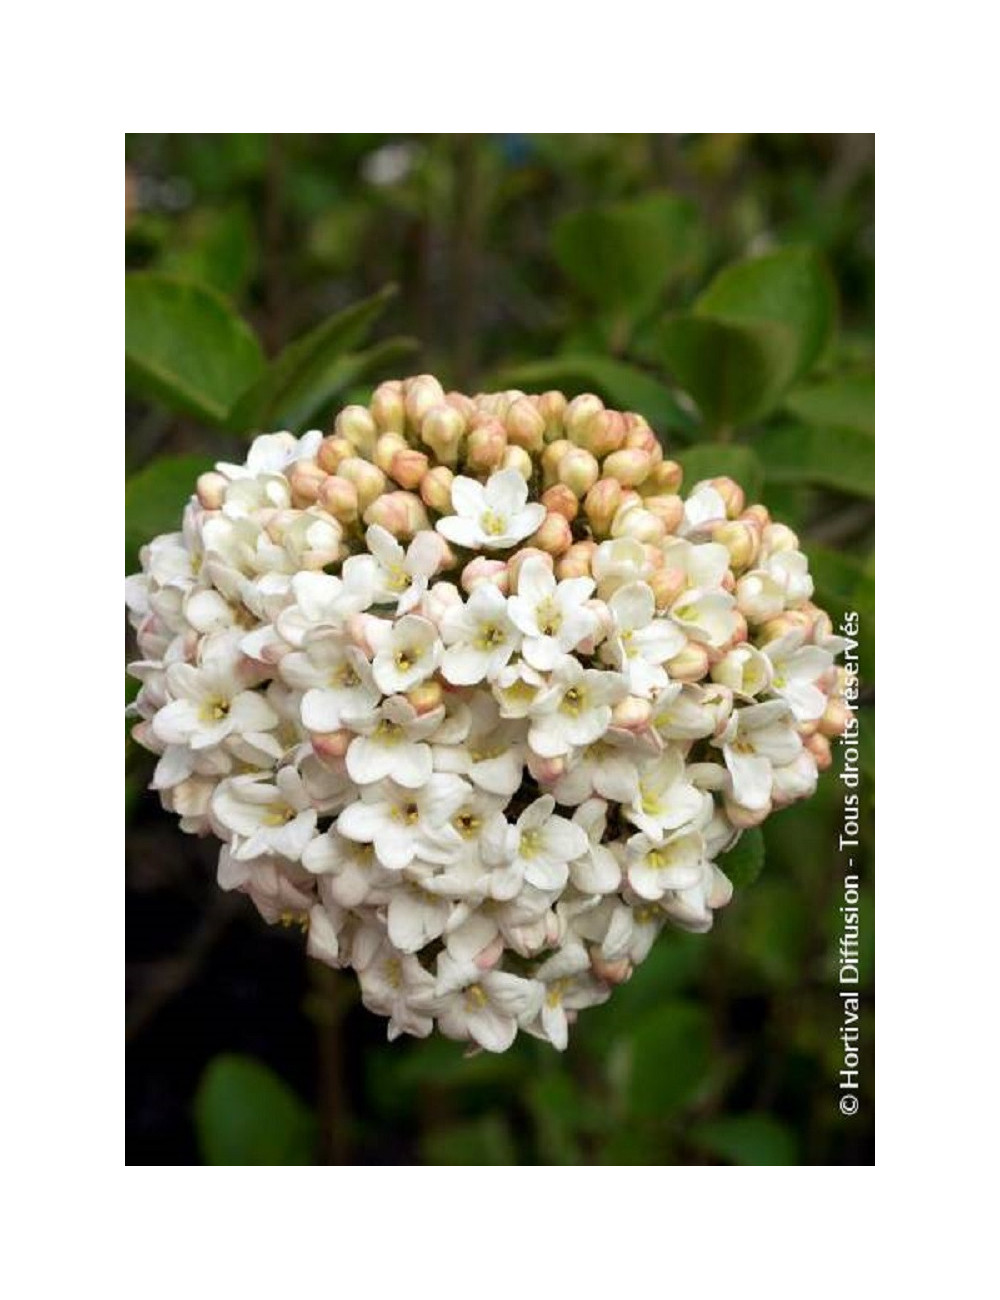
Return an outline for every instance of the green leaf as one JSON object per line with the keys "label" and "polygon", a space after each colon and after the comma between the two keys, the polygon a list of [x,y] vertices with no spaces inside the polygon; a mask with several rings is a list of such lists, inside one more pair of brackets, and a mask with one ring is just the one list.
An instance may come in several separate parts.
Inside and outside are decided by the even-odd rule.
{"label": "green leaf", "polygon": [[733,323],[696,315],[679,315],[664,321],[659,330],[659,349],[676,382],[692,396],[710,429],[727,428],[762,415],[774,407],[792,377],[796,353],[795,340],[790,330],[773,322]]}
{"label": "green leaf", "polygon": [[693,1129],[691,1135],[695,1142],[710,1152],[735,1165],[793,1165],[799,1163],[797,1140],[792,1131],[769,1115],[759,1114],[749,1114],[740,1116],[728,1116],[698,1124]]}
{"label": "green leaf", "polygon": [[229,296],[235,297],[244,289],[254,272],[257,251],[253,222],[246,207],[238,205],[219,209],[194,208],[180,224],[176,240],[165,250],[158,263],[158,269],[166,274],[209,286]]}
{"label": "green leaf", "polygon": [[816,427],[804,424],[774,426],[753,437],[753,446],[764,465],[768,483],[813,483],[872,498],[875,494],[875,442],[869,435],[849,428]]}
{"label": "green leaf", "polygon": [[730,880],[735,888],[744,888],[754,883],[762,872],[765,862],[765,847],[763,834],[759,826],[744,830],[735,846],[719,857],[717,864]]}
{"label": "green leaf", "polygon": [[229,427],[240,432],[255,433],[263,429],[287,428],[297,433],[336,390],[338,384],[351,383],[352,379],[341,380],[339,367],[363,340],[396,291],[395,286],[388,286],[373,296],[350,306],[323,322],[305,335],[291,343],[271,362],[257,383],[241,397],[229,417]]}
{"label": "green leaf", "polygon": [[838,426],[873,435],[875,430],[875,378],[873,372],[867,370],[842,375],[796,389],[788,395],[784,404],[790,412],[809,423]]}
{"label": "green leaf", "polygon": [[222,425],[237,398],[256,380],[263,368],[263,357],[256,336],[220,294],[197,284],[150,273],[137,273],[126,276],[126,383],[129,390],[161,403],[171,410],[191,415],[210,424]]}
{"label": "green leaf", "polygon": [[152,462],[127,480],[125,487],[125,524],[126,572],[138,570],[138,551],[143,544],[160,534],[180,531],[184,507],[194,492],[198,476],[213,466],[213,459],[195,454],[161,458]]}
{"label": "green leaf", "polygon": [[656,1118],[668,1115],[691,1099],[704,1082],[710,1066],[710,1026],[707,1012],[697,1004],[678,1001],[663,1004],[640,1020],[631,1036],[631,1068],[628,1097],[630,1113],[639,1118]]}
{"label": "green leaf", "polygon": [[489,386],[501,389],[513,388],[531,392],[559,389],[571,397],[583,391],[594,392],[615,409],[633,411],[644,416],[655,430],[693,431],[696,424],[690,413],[682,407],[670,389],[633,366],[604,357],[577,355],[563,356],[506,369],[491,378]]}
{"label": "green leaf", "polygon": [[752,448],[739,444],[714,444],[704,443],[678,453],[677,459],[684,471],[683,492],[688,492],[697,483],[703,480],[723,476],[731,477],[743,487],[749,505],[758,498],[763,486],[764,470],[759,459]]}
{"label": "green leaf", "polygon": [[222,1054],[211,1061],[200,1082],[194,1104],[196,1126],[204,1163],[210,1165],[302,1165],[314,1163],[318,1127],[314,1114],[280,1077],[251,1057]]}
{"label": "green leaf", "polygon": [[695,266],[701,246],[697,209],[688,200],[662,192],[635,200],[591,208],[566,215],[555,226],[552,239],[554,256],[561,269],[583,295],[609,314],[622,313],[633,320],[656,304],[668,283]]}
{"label": "green leaf", "polygon": [[792,382],[806,373],[823,352],[831,337],[836,321],[836,297],[832,279],[824,264],[811,248],[784,249],[723,268],[695,303],[696,314],[715,319],[756,325],[764,321],[779,325],[790,332],[794,342],[794,357],[788,382]]}
{"label": "green leaf", "polygon": [[519,1163],[510,1130],[502,1116],[490,1113],[477,1120],[428,1133],[422,1141],[422,1152],[427,1165],[513,1165]]}

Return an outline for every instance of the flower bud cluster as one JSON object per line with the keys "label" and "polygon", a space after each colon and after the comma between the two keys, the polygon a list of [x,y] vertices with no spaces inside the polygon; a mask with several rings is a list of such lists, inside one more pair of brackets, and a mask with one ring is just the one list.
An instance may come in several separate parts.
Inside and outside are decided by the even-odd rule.
{"label": "flower bud cluster", "polygon": [[499,393],[465,397],[425,375],[379,386],[369,405],[344,408],[329,434],[258,436],[243,465],[223,464],[199,479],[179,532],[152,540],[126,590],[139,647],[136,739],[159,756],[152,784],[186,831],[220,838],[219,885],[247,893],[267,921],[301,922],[313,957],[356,971],[365,1005],[388,1018],[388,1036],[442,1034],[499,1052],[522,1030],[563,1048],[578,1010],[601,1002],[641,963],[664,924],[705,932],[733,890],[716,859],[773,810],[810,795],[847,718],[829,618],[812,603],[812,582],[795,536],[725,477],[702,482],[682,497],[682,476],[642,417],[608,410],[595,395]]}

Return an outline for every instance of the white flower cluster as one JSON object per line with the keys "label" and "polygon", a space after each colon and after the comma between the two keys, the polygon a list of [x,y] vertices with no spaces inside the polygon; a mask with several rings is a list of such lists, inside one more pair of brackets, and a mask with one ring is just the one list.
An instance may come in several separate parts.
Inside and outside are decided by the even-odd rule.
{"label": "white flower cluster", "polygon": [[152,784],[186,831],[220,837],[219,885],[247,892],[267,921],[301,921],[313,957],[356,970],[365,1005],[388,1018],[388,1035],[442,1033],[496,1052],[508,1049],[519,1028],[564,1049],[570,1022],[633,972],[666,922],[703,932],[732,889],[715,858],[773,809],[810,794],[846,719],[829,618],[811,603],[812,583],[795,537],[725,478],[698,484],[685,501],[676,495],[681,476],[641,418],[605,411],[598,399],[510,393],[468,399],[423,376],[377,389],[370,407],[347,407],[332,434],[259,436],[242,466],[223,464],[200,480],[179,532],[152,540],[126,592],[142,658],[129,669],[141,681],[134,737],[159,756]]}

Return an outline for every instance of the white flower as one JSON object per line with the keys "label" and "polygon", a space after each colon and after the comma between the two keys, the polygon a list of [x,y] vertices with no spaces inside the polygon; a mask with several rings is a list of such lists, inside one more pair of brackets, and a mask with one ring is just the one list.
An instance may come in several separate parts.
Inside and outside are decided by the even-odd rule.
{"label": "white flower", "polygon": [[470,1038],[488,1051],[501,1052],[508,1049],[516,1036],[518,1024],[534,1018],[540,1009],[544,986],[537,982],[508,973],[495,971],[482,972],[473,962],[459,962],[443,951],[438,959],[434,1006],[440,1029],[448,1036],[462,1040]]}
{"label": "white flower", "polygon": [[469,703],[470,725],[465,733],[454,738],[455,744],[441,744],[441,732],[436,733],[433,749],[435,770],[457,773],[467,777],[476,786],[489,793],[510,798],[521,785],[526,751],[524,724],[503,719],[492,697],[476,694]]}
{"label": "white flower", "polygon": [[793,762],[802,747],[802,741],[789,720],[790,708],[783,700],[773,700],[734,711],[720,740],[716,742],[723,750],[725,762],[731,776],[733,797],[738,804],[754,812],[766,809],[770,801],[773,781],[773,767]]}
{"label": "white flower", "polygon": [[594,590],[594,581],[589,578],[577,578],[558,582],[542,559],[533,557],[525,561],[518,574],[518,593],[508,599],[508,609],[512,620],[524,637],[520,652],[531,667],[541,671],[550,671],[562,657],[596,632],[598,625],[596,616],[584,604]]}
{"label": "white flower", "polygon": [[235,730],[247,734],[266,732],[276,726],[279,718],[263,694],[247,688],[230,664],[221,661],[205,664],[201,669],[188,664],[173,664],[166,672],[166,686],[172,700],[158,711],[152,722],[153,734],[166,745],[187,745],[194,751],[221,745]]}
{"label": "white flower", "polygon": [[735,598],[729,592],[718,590],[692,589],[683,593],[670,608],[670,616],[690,639],[719,648],[731,640],[738,626]]}
{"label": "white flower", "polygon": [[592,571],[597,582],[599,596],[605,601],[621,586],[646,579],[650,576],[651,566],[642,544],[635,539],[626,537],[605,541],[598,546],[592,562]]}
{"label": "white flower", "polygon": [[553,757],[568,754],[573,747],[590,744],[604,734],[611,720],[611,706],[627,694],[627,684],[621,674],[584,668],[578,660],[567,657],[553,671],[550,685],[536,705],[528,736],[528,743],[533,751],[543,757]]}
{"label": "white flower", "polygon": [[506,599],[492,583],[484,582],[477,586],[464,606],[449,609],[442,620],[441,633],[446,649],[443,655],[441,669],[446,680],[456,685],[472,685],[484,679],[492,680],[508,661],[520,642],[522,636],[508,614]]}
{"label": "white flower", "polygon": [[[321,452],[322,435],[266,434],[255,440],[243,465],[223,464],[194,484],[178,530],[145,544],[125,595],[138,648],[132,739],[156,755],[152,786],[186,832],[219,837],[219,886],[244,893],[267,921],[301,925],[310,957],[356,972],[364,1005],[388,1018],[388,1036],[441,1034],[498,1052],[510,1047],[519,1028],[562,1050],[578,1011],[600,1002],[643,961],[665,923],[702,933],[733,890],[716,863],[749,824],[814,791],[827,737],[848,687],[833,658],[857,639],[835,636],[829,616],[809,603],[813,584],[795,534],[752,504],[741,517],[752,536],[753,571],[710,536],[738,503],[739,490],[702,481],[689,493],[679,528],[664,531],[677,503],[662,498],[658,509],[629,488],[613,518],[602,518],[618,489],[582,499],[569,532],[545,528],[538,541],[574,544],[558,557],[516,550],[548,517],[540,493],[554,477],[541,443],[573,434],[530,396],[508,393],[448,398],[436,380],[422,376],[381,386],[370,410],[351,408]],[[322,481],[344,438],[351,443],[350,476],[369,527],[332,516],[345,497]],[[642,455],[627,451],[598,466],[589,452],[573,451],[573,490],[601,477],[624,480]],[[461,474],[502,443],[501,426],[519,460],[483,482]],[[410,449],[396,459],[387,443],[374,467],[378,430],[403,427]],[[780,637],[769,621],[792,610]],[[370,500],[383,475],[389,500]],[[432,526],[448,493],[452,512]]]}
{"label": "white flower", "polygon": [[833,665],[833,655],[824,649],[803,645],[804,632],[794,631],[765,645],[762,650],[773,668],[770,688],[773,693],[786,701],[798,722],[812,722],[821,717],[827,705],[827,696],[814,684]]}
{"label": "white flower", "polygon": [[668,686],[669,678],[662,665],[679,653],[688,638],[668,619],[655,616],[655,599],[651,589],[644,581],[622,585],[613,593],[608,602],[614,619],[615,630],[602,646],[602,656],[622,672],[631,694],[648,698],[657,688]]}
{"label": "white flower", "polygon": [[654,841],[644,834],[635,835],[628,841],[626,867],[628,883],[639,897],[650,900],[659,900],[669,891],[684,890],[696,885],[701,880],[704,849],[704,840],[698,832],[677,832],[660,842]]}
{"label": "white flower", "polygon": [[711,798],[684,778],[686,770],[683,756],[677,747],[671,746],[659,757],[643,768],[640,775],[638,796],[626,810],[626,815],[653,844],[662,843],[670,832],[693,827],[700,829],[710,818],[713,806]]}
{"label": "white flower", "polygon": [[444,545],[434,533],[423,531],[416,534],[406,551],[382,525],[373,524],[367,530],[365,536],[369,554],[352,556],[345,561],[343,568],[344,581],[348,590],[365,598],[367,605],[395,601],[397,614],[405,614],[419,604],[440,564]]}
{"label": "white flower", "polygon": [[607,1001],[611,991],[607,985],[595,979],[589,972],[590,960],[582,944],[577,940],[569,940],[562,949],[544,962],[536,971],[536,978],[546,986],[538,1021],[524,1025],[527,1032],[546,1039],[559,1051],[564,1051],[568,1044],[568,1030],[570,1021],[578,1010]]}
{"label": "white flower", "polygon": [[388,781],[366,786],[360,791],[361,799],[349,805],[340,813],[337,823],[338,834],[348,839],[373,844],[378,861],[388,869],[398,871],[409,865],[420,853],[425,832],[443,826],[460,807],[469,790],[468,786],[458,775],[434,774],[418,789],[407,788]]}
{"label": "white flower", "polygon": [[374,681],[371,667],[362,652],[336,634],[319,628],[307,637],[303,650],[290,652],[280,660],[279,669],[282,678],[292,687],[305,693],[301,702],[301,718],[303,726],[311,732],[326,733],[341,728],[343,716],[362,714],[375,707],[381,696]]}
{"label": "white flower", "polygon": [[434,674],[441,660],[442,647],[434,624],[418,615],[408,614],[397,620],[392,626],[390,634],[375,655],[372,665],[372,674],[380,690],[385,694],[404,694]]}
{"label": "white flower", "polygon": [[387,1034],[391,1042],[404,1032],[419,1038],[427,1037],[433,1027],[433,1018],[430,1012],[435,988],[435,979],[414,956],[400,954],[390,941],[382,944],[358,972],[363,1004],[370,1010],[389,1018]]}
{"label": "white flower", "polygon": [[545,518],[546,508],[540,503],[527,504],[528,484],[517,470],[509,469],[492,474],[485,486],[475,480],[459,476],[452,481],[451,499],[455,514],[438,520],[436,528],[447,540],[467,549],[509,549],[536,531]]}
{"label": "white flower", "polygon": [[609,735],[607,740],[598,740],[585,747],[554,786],[553,794],[560,805],[577,806],[594,795],[601,796],[604,800],[628,803],[638,796],[639,778],[636,757],[623,747],[625,742]]}
{"label": "white flower", "polygon": [[272,782],[261,780],[254,774],[228,778],[219,785],[212,800],[212,814],[223,835],[232,837],[232,854],[235,859],[244,861],[265,855],[273,855],[293,861],[298,861],[316,830],[317,815],[299,774],[294,768],[286,767],[279,771]]}
{"label": "white flower", "polygon": [[552,796],[546,795],[534,801],[519,816],[513,830],[516,841],[514,864],[529,884],[544,890],[558,890],[563,888],[569,875],[569,864],[590,849],[588,838],[582,827],[554,813],[555,801]]}
{"label": "white flower", "polygon": [[583,830],[588,839],[588,849],[570,864],[570,875],[573,885],[584,894],[610,895],[619,888],[622,876],[620,865],[611,850],[602,842],[607,829],[607,803],[601,799],[594,798],[586,801],[574,813],[573,822]]}
{"label": "white flower", "polygon": [[736,695],[744,699],[751,699],[767,690],[772,683],[772,667],[768,658],[752,645],[745,643],[735,647],[710,668],[712,679],[726,686]]}
{"label": "white flower", "polygon": [[243,465],[220,463],[216,466],[218,471],[231,480],[251,478],[264,474],[281,475],[283,471],[300,459],[310,459],[314,457],[323,438],[322,431],[312,430],[297,438],[289,432],[262,434],[254,439]]}
{"label": "white flower", "polygon": [[433,770],[432,752],[425,740],[436,731],[444,712],[442,708],[420,716],[403,696],[392,696],[385,700],[377,710],[364,716],[356,714],[344,718],[345,725],[360,733],[349,745],[346,755],[346,766],[351,779],[361,785],[368,785],[389,777],[409,789],[418,789],[426,784]]}
{"label": "white flower", "polygon": [[720,493],[708,481],[696,484],[685,502],[683,522],[679,531],[685,537],[695,536],[700,537],[710,532],[717,524],[725,521],[727,514],[725,503]]}

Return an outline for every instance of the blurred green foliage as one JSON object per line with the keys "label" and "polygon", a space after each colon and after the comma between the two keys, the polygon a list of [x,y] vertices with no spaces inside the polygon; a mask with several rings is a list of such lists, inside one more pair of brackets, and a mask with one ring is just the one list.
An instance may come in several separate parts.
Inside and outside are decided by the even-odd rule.
{"label": "blurred green foliage", "polygon": [[[851,609],[861,614],[863,846],[854,856],[862,877],[862,1095],[857,1117],[839,1115],[837,1077],[843,1062],[836,960],[843,868],[837,845],[844,791],[831,770],[813,800],[781,813],[741,841],[725,866],[739,889],[709,937],[666,932],[628,985],[580,1019],[565,1057],[523,1036],[506,1056],[464,1058],[454,1043],[374,1043],[363,1013],[315,1014],[317,1031],[352,1068],[351,1088],[317,1085],[309,1107],[258,1062],[224,1056],[209,1064],[193,1110],[206,1163],[419,1162],[434,1164],[871,1163],[873,971],[874,607],[873,136],[704,135],[700,136],[363,136],[153,135],[128,137],[126,340],[128,392],[126,564],[134,569],[138,545],[176,520],[196,472],[214,459],[239,457],[247,435],[262,428],[323,426],[335,410],[383,378],[430,370],[451,387],[587,390],[647,416],[692,480],[729,472],[802,535],[821,602],[836,620]],[[128,747],[130,808],[147,776],[144,752]]]}

